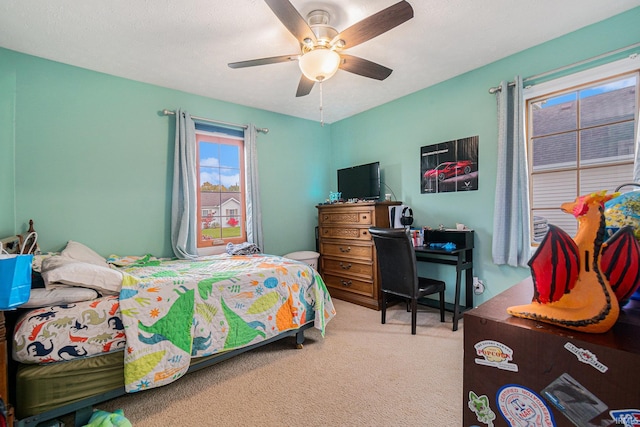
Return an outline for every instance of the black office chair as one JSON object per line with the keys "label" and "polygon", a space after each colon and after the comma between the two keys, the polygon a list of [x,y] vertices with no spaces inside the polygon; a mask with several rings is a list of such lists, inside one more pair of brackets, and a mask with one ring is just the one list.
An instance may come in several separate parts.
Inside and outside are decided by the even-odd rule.
{"label": "black office chair", "polygon": [[403,229],[370,227],[369,231],[373,239],[376,249],[380,275],[380,280],[382,295],[382,324],[386,324],[386,312],[389,294],[406,299],[411,310],[412,316],[412,334],[416,335],[417,309],[418,299],[431,294],[439,293],[440,312],[441,322],[444,322],[444,304],[445,282],[425,277],[418,277],[415,253],[412,242],[407,230]]}

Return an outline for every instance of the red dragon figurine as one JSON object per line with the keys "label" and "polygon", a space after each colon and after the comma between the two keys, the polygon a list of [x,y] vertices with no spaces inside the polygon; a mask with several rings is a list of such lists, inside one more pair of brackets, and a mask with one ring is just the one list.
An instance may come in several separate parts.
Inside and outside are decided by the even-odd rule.
{"label": "red dragon figurine", "polygon": [[575,201],[562,204],[561,208],[564,212],[573,214],[578,219],[578,231],[574,239],[558,227],[551,225],[539,248],[529,262],[534,286],[534,295],[531,304],[510,307],[506,310],[512,315],[548,323],[583,332],[594,333],[604,333],[614,325],[619,315],[619,302],[628,299],[640,283],[640,245],[634,236],[632,227],[624,227],[603,243],[605,228],[604,203],[618,194],[608,195],[603,191],[579,197]]}

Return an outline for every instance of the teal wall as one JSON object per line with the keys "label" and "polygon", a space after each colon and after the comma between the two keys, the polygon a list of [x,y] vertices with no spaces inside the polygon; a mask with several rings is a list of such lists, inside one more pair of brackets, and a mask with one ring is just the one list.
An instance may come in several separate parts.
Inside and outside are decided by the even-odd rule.
{"label": "teal wall", "polygon": [[[495,95],[488,94],[488,89],[517,75],[527,77],[561,67],[640,42],[640,7],[512,56],[331,125],[331,138],[334,155],[333,169],[376,160],[380,160],[383,178],[398,199],[412,207],[416,225],[435,227],[441,224],[452,228],[457,221],[475,229],[474,274],[485,281],[486,293],[475,298],[476,303],[484,302],[530,274],[528,268],[516,268],[494,265],[491,258],[493,219],[497,161],[497,117]],[[460,193],[420,194],[420,147],[475,135],[479,135],[479,191]],[[427,272],[428,265],[420,264],[423,274],[430,274],[446,279],[448,285],[447,300],[452,302],[455,279],[448,266],[434,266]],[[336,178],[331,176],[334,188]]]}
{"label": "teal wall", "polygon": [[[251,123],[271,129],[267,135],[259,134],[259,167],[266,252],[278,254],[315,247],[316,204],[336,188],[336,168],[380,160],[383,179],[399,199],[412,206],[417,225],[438,226],[463,222],[476,230],[475,274],[486,281],[487,291],[475,300],[482,303],[526,276],[528,269],[492,265],[491,256],[496,159],[496,102],[487,89],[518,74],[526,77],[573,63],[640,41],[640,7],[628,12],[501,60],[363,113],[323,127],[317,123],[106,75],[6,50],[0,49],[0,236],[24,231],[30,218],[35,221],[43,251],[60,250],[69,239],[82,242],[102,253],[171,255],[169,235],[174,118],[160,115],[162,109],[186,108],[191,114],[236,123]],[[422,146],[479,134],[479,190],[467,193],[421,194],[419,153]],[[452,277],[446,266],[429,273],[448,279],[448,301],[453,299]]]}
{"label": "teal wall", "polygon": [[105,256],[111,253],[171,255],[170,234],[170,199],[173,167],[174,117],[160,114],[161,109],[183,108],[194,115],[235,123],[254,123],[259,127],[269,127],[270,133],[258,135],[259,173],[261,182],[265,251],[277,254],[315,248],[315,204],[328,193],[329,130],[312,121],[303,120],[115,77],[6,50],[0,50],[0,108],[2,112],[0,140],[0,198],[0,230],[3,236],[25,231],[29,219],[34,219],[42,251],[61,250],[68,240],[81,241]]}
{"label": "teal wall", "polygon": [[8,71],[3,71],[0,64],[0,237],[5,237],[14,234],[15,211],[15,166],[14,121],[15,89],[15,73]]}

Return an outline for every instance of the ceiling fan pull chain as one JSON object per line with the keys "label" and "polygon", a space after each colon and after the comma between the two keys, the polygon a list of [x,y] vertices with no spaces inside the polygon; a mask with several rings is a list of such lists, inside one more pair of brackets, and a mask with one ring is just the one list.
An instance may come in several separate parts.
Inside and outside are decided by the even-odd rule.
{"label": "ceiling fan pull chain", "polygon": [[324,125],[323,104],[323,95],[322,80],[319,81],[320,97],[320,108],[319,106],[320,114],[320,121],[322,128]]}

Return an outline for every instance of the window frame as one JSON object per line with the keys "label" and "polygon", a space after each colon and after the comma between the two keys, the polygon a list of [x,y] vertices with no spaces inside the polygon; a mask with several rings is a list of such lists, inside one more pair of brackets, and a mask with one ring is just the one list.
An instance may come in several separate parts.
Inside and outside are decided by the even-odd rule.
{"label": "window frame", "polygon": [[[636,54],[627,58],[545,82],[526,87],[523,91],[523,100],[525,127],[525,140],[528,163],[529,207],[530,217],[530,243],[533,248],[537,247],[541,243],[534,240],[534,217],[538,207],[534,211],[533,175],[538,173],[533,171],[532,142],[533,138],[532,134],[531,105],[543,98],[555,97],[565,93],[575,92],[586,86],[596,86],[612,80],[617,80],[629,76],[636,75],[636,93],[635,126],[633,133],[635,140],[635,152],[633,159],[614,162],[607,164],[617,166],[621,165],[628,166],[631,162],[631,169],[633,170],[637,159],[640,127],[639,123],[640,105],[640,57]],[[575,174],[576,191],[580,192],[580,171],[592,168],[588,165],[580,165],[578,158],[578,163],[574,167],[554,169],[554,171],[561,171],[565,170]],[[579,126],[577,132],[582,131]],[[577,155],[581,152],[578,148]],[[604,164],[597,167],[606,166]]]}
{"label": "window frame", "polygon": [[[208,131],[196,128],[195,134],[196,140],[196,170],[198,187],[196,187],[198,212],[197,225],[197,249],[225,246],[229,243],[238,244],[247,241],[246,202],[246,195],[245,144],[244,138],[226,134]],[[239,216],[239,222],[241,229],[241,235],[237,237],[225,238],[216,238],[209,240],[202,239],[202,229],[203,219],[202,215],[203,209],[201,202],[200,163],[200,142],[229,145],[238,147],[239,151],[239,190],[240,198],[239,202],[241,214],[233,217]],[[220,212],[218,216],[222,219],[227,217]]]}

